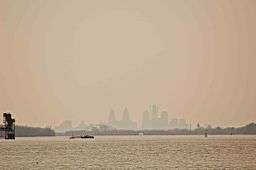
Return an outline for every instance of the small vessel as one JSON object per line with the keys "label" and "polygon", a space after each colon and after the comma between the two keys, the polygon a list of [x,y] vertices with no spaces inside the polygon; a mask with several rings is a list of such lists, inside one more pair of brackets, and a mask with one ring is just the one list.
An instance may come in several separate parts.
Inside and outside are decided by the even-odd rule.
{"label": "small vessel", "polygon": [[85,139],[94,139],[94,136],[90,135],[83,135],[81,136],[72,136],[68,139],[74,139],[78,138]]}
{"label": "small vessel", "polygon": [[92,138],[93,140],[94,136],[88,135],[84,135],[79,137],[83,139],[86,138]]}
{"label": "small vessel", "polygon": [[77,137],[74,136],[72,136],[68,139],[75,139]]}

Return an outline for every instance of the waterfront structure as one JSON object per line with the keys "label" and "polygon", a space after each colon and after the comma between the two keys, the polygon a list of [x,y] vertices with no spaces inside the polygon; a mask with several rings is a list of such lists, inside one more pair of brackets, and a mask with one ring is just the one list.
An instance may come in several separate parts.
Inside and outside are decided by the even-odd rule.
{"label": "waterfront structure", "polygon": [[3,125],[0,125],[0,137],[2,136],[6,139],[15,139],[15,119],[13,119],[11,113],[3,113]]}

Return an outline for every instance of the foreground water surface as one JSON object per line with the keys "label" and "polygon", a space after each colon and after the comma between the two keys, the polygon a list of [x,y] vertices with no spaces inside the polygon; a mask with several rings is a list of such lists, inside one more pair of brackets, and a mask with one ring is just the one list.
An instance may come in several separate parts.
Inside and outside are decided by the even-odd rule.
{"label": "foreground water surface", "polygon": [[79,139],[71,140],[66,137],[18,138],[14,141],[10,141],[0,140],[0,169],[91,169],[180,169],[256,169],[256,136],[209,136],[207,139],[202,136],[121,136],[117,137],[113,136],[97,137],[94,139]]}

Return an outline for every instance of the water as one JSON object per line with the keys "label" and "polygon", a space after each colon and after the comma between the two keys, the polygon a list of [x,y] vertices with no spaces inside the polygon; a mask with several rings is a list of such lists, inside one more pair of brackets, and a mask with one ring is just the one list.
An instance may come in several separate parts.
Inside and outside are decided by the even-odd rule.
{"label": "water", "polygon": [[89,140],[81,139],[70,140],[64,137],[38,138],[19,138],[14,141],[8,141],[0,140],[0,169],[91,169],[180,169],[256,169],[256,136],[209,136],[207,139],[202,136],[129,136],[115,137],[98,137]]}

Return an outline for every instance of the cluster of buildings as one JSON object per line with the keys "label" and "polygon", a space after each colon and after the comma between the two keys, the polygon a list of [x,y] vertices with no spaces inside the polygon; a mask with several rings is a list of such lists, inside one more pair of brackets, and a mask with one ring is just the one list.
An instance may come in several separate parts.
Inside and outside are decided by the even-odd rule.
{"label": "cluster of buildings", "polygon": [[74,131],[89,130],[87,131],[94,130],[100,130],[104,131],[113,129],[128,130],[137,130],[137,124],[136,122],[131,120],[130,118],[130,114],[127,108],[125,108],[123,112],[123,115],[121,120],[117,120],[115,114],[115,113],[112,109],[109,114],[109,118],[107,123],[93,124],[85,124],[83,121],[78,124],[78,125],[74,127],[72,124],[72,121],[68,120],[67,120],[63,122],[58,126],[53,129],[58,133],[64,133],[68,131]]}
{"label": "cluster of buildings", "polygon": [[164,111],[159,111],[159,109],[157,105],[150,105],[148,110],[147,110],[143,113],[142,122],[142,129],[147,130],[159,130],[178,129],[187,129],[188,127],[188,125],[184,119],[171,119],[169,123],[168,114],[168,112]]}
{"label": "cluster of buildings", "polygon": [[142,129],[146,129],[150,130],[155,129],[159,130],[178,129],[187,129],[188,127],[186,120],[182,119],[171,119],[169,123],[168,114],[166,111],[159,111],[158,106],[156,105],[150,105],[148,109],[144,113],[143,111],[142,120]]}
{"label": "cluster of buildings", "polygon": [[129,112],[127,108],[125,108],[123,112],[123,115],[121,120],[116,120],[115,113],[113,110],[110,111],[109,116],[108,125],[109,125],[114,128],[119,129],[132,130],[136,130],[137,128],[137,123],[131,120],[130,117]]}
{"label": "cluster of buildings", "polygon": [[168,129],[168,113],[165,111],[159,111],[157,106],[155,105],[150,105],[148,111],[147,109],[144,113],[143,111],[142,124],[142,129]]}
{"label": "cluster of buildings", "polygon": [[106,131],[111,129],[111,127],[107,125],[102,123],[98,124],[85,124],[84,121],[81,121],[77,126],[73,126],[73,125],[72,121],[68,120],[67,120],[63,122],[58,126],[57,126],[54,128],[55,132],[60,133],[64,133],[70,131],[93,131],[97,130],[102,131]]}
{"label": "cluster of buildings", "polygon": [[[168,113],[169,112],[164,111],[160,111],[157,105],[150,105],[148,109],[142,114],[142,124],[141,128],[144,130],[158,130],[179,129],[185,129],[189,128],[187,123],[186,120],[182,119],[171,119],[169,122]],[[132,121],[130,118],[129,113],[127,108],[125,108],[123,112],[123,116],[121,120],[116,120],[115,116],[115,112],[112,110],[110,111],[109,116],[108,125],[112,127],[117,129],[136,130],[137,126],[136,122]]]}
{"label": "cluster of buildings", "polygon": [[[138,129],[137,122],[132,120],[131,121],[130,114],[127,108],[125,108],[122,113],[122,118],[119,120],[116,119],[116,114],[114,110],[109,111],[108,123],[98,124],[90,124],[88,125],[83,122],[82,122],[75,127],[72,126],[72,122],[68,120],[61,123],[59,126],[55,127],[55,131],[58,132],[74,131],[79,130],[93,130],[97,129],[102,130],[109,130],[113,129],[126,130],[136,130]],[[168,112],[159,109],[157,105],[150,105],[148,109],[142,113],[142,122],[141,129],[144,130],[158,130],[179,129],[186,129],[190,128],[187,122],[183,119],[178,119],[174,118],[169,121],[169,117]]]}

